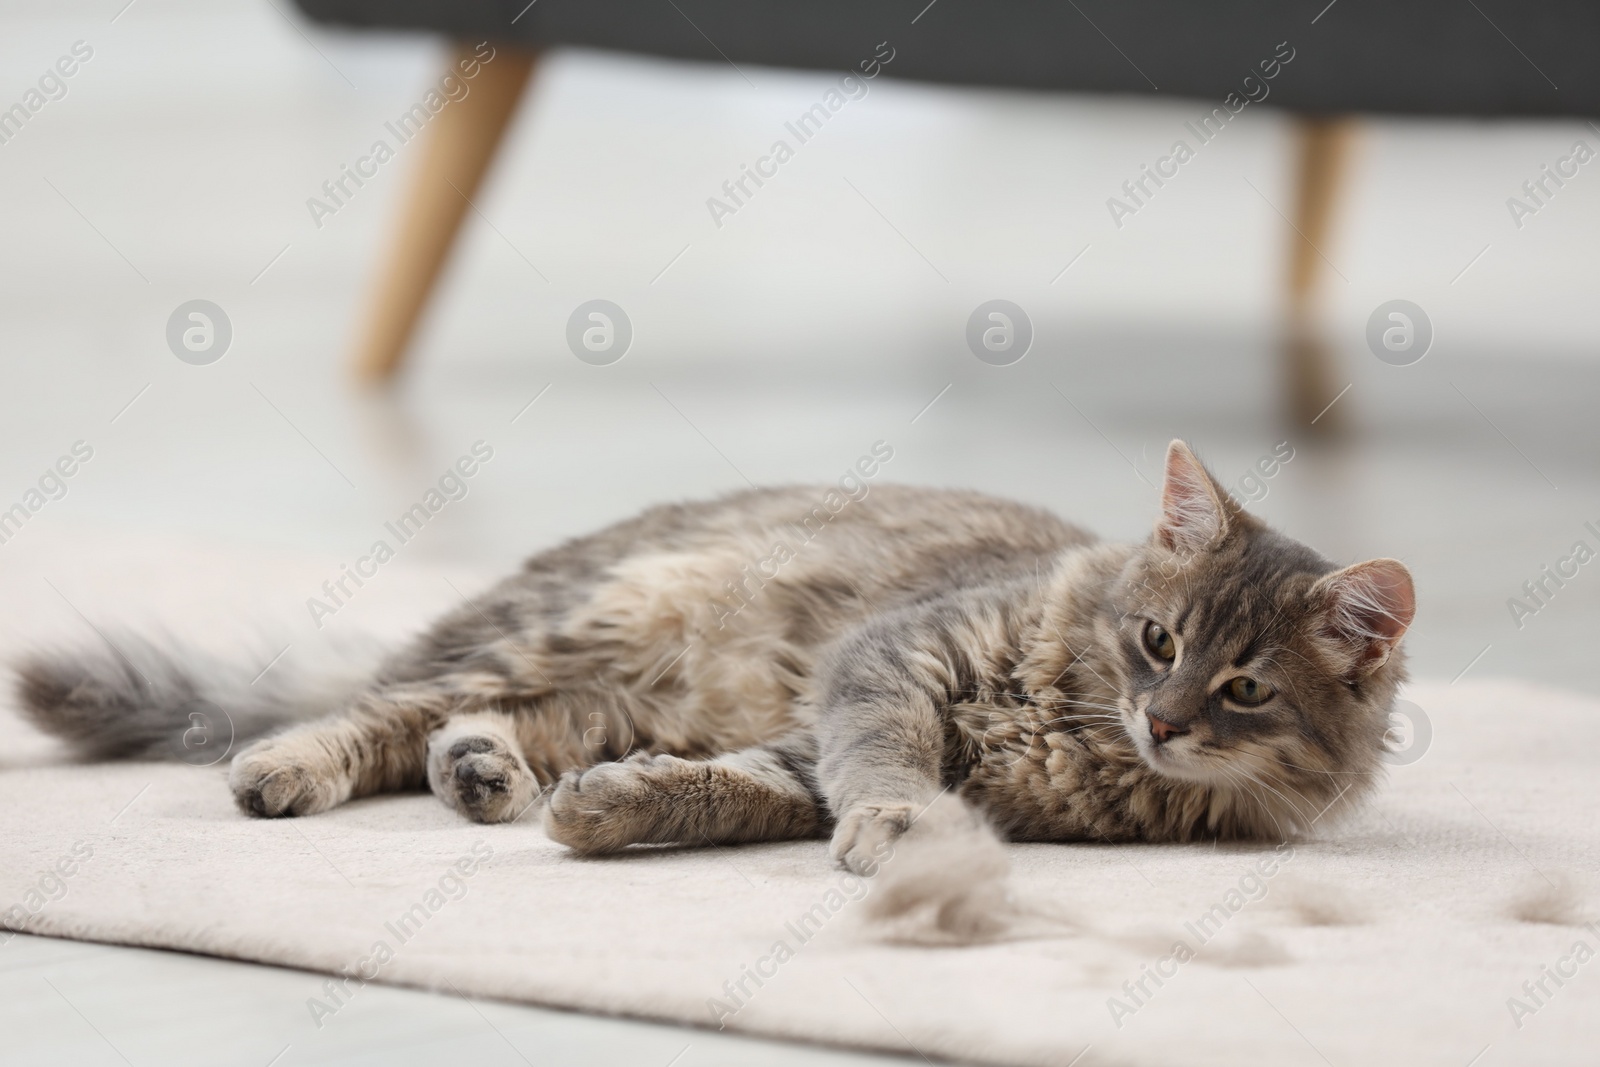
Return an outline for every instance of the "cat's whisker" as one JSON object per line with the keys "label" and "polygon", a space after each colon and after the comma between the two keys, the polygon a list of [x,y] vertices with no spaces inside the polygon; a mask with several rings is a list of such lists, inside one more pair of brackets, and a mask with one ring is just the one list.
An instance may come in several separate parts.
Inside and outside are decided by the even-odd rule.
{"label": "cat's whisker", "polygon": [[[1253,771],[1247,764],[1235,763],[1231,766],[1236,771],[1278,797],[1287,805],[1297,818],[1302,818],[1300,809],[1294,800],[1275,785]],[[1295,791],[1285,783],[1278,783],[1293,792]]]}
{"label": "cat's whisker", "polygon": [[1307,773],[1330,775],[1350,775],[1370,777],[1378,773],[1371,769],[1355,769],[1345,770],[1305,767],[1290,762],[1273,753],[1272,758],[1279,765],[1295,770]]}
{"label": "cat's whisker", "polygon": [[[1295,801],[1270,783],[1255,775],[1246,767],[1238,767],[1242,772],[1263,787],[1281,798],[1290,808],[1296,821],[1303,825],[1310,825],[1310,821]],[[1284,787],[1298,796],[1300,800],[1311,806],[1310,801],[1286,783],[1282,783]]]}
{"label": "cat's whisker", "polygon": [[1089,729],[1096,728],[1104,729],[1113,728],[1115,724],[1102,722],[1089,722],[1070,729],[1059,731],[1061,733],[1074,733]]}
{"label": "cat's whisker", "polygon": [[1124,713],[1124,709],[1115,705],[1092,703],[1080,703],[1067,705],[1055,705],[1042,709],[1049,712],[1061,711],[1065,713],[1057,718],[1071,718],[1080,713],[1072,710],[1078,708],[1085,709],[1089,712],[1105,712],[1119,716]]}
{"label": "cat's whisker", "polygon": [[1042,721],[1039,725],[1047,725],[1058,722],[1077,721],[1095,721],[1118,722],[1124,721],[1120,716],[1105,714],[1070,714]]}
{"label": "cat's whisker", "polygon": [[1090,722],[1060,727],[1047,731],[1040,731],[1041,733],[1056,734],[1072,734],[1093,727],[1113,731],[1117,730],[1117,724],[1106,722]]}
{"label": "cat's whisker", "polygon": [[1223,764],[1222,768],[1225,774],[1235,779],[1242,788],[1245,795],[1259,805],[1260,809],[1273,823],[1277,829],[1280,837],[1286,841],[1290,835],[1285,831],[1282,823],[1273,809],[1273,805],[1267,801],[1264,794],[1252,791],[1250,787],[1252,780],[1247,776],[1239,774],[1239,769]]}

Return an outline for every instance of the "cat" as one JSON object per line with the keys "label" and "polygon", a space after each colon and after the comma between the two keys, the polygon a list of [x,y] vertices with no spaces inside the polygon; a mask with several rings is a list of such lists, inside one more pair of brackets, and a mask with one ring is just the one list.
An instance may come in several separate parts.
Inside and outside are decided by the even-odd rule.
{"label": "cat", "polygon": [[871,873],[885,848],[944,792],[1010,841],[1186,842],[1223,839],[1282,840],[1356,804],[1378,781],[1390,708],[1406,673],[1400,643],[1415,614],[1414,583],[1402,562],[1381,558],[1341,568],[1242,510],[1181,440],[1168,446],[1158,520],[1144,543],[1107,543],[1041,509],[965,491],[875,485],[858,495],[802,488],[754,489],[710,502],[662,506],[534,556],[520,571],[443,618],[348,692],[284,680],[257,687],[202,659],[126,638],[71,655],[35,655],[17,665],[21,705],[36,723],[102,758],[168,753],[187,725],[183,709],[198,698],[223,707],[248,745],[233,758],[228,781],[239,808],[252,816],[312,816],[356,797],[426,787],[470,820],[512,822],[539,803],[548,836],[581,853],[609,853],[637,844],[704,845],[831,836],[832,859],[856,873]]}

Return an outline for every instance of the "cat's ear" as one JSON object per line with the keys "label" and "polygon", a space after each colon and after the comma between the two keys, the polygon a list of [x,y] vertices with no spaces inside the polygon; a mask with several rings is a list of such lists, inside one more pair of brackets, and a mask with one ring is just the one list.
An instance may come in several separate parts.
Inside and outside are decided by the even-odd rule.
{"label": "cat's ear", "polygon": [[1174,439],[1167,448],[1161,503],[1161,514],[1154,529],[1157,542],[1174,551],[1186,554],[1196,553],[1221,540],[1228,533],[1230,518],[1223,492],[1200,461],[1183,441]]}
{"label": "cat's ear", "polygon": [[1399,560],[1384,558],[1359,563],[1323,577],[1312,587],[1311,594],[1321,613],[1324,634],[1333,639],[1348,658],[1350,674],[1359,677],[1369,674],[1385,663],[1415,618],[1415,591],[1410,573]]}

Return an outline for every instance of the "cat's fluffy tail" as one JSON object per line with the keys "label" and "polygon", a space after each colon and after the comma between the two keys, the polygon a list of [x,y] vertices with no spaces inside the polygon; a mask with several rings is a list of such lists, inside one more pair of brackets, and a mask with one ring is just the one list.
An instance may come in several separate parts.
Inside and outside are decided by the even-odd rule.
{"label": "cat's fluffy tail", "polygon": [[18,703],[25,716],[44,731],[67,741],[78,755],[95,760],[176,758],[195,763],[217,762],[227,752],[289,724],[334,711],[360,688],[374,668],[378,650],[365,646],[322,651],[314,664],[305,650],[294,648],[264,671],[269,655],[253,666],[238,664],[140,636],[116,634],[73,649],[33,652],[14,664]]}

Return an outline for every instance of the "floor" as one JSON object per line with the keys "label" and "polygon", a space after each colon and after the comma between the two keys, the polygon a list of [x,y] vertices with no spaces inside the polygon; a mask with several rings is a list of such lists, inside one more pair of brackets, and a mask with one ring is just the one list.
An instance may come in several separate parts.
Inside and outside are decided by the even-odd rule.
{"label": "floor", "polygon": [[[220,552],[303,560],[307,580],[262,609],[316,639],[304,603],[479,440],[494,459],[392,565],[453,564],[492,574],[539,547],[662,500],[778,481],[832,481],[879,440],[895,449],[885,474],[903,483],[971,485],[1047,505],[1113,537],[1143,536],[1165,441],[1184,435],[1231,484],[1284,441],[1294,452],[1255,509],[1335,558],[1402,557],[1416,572],[1422,611],[1408,642],[1416,674],[1433,678],[1504,675],[1600,693],[1600,662],[1590,649],[1600,580],[1581,570],[1530,616],[1507,603],[1600,524],[1600,437],[1594,430],[1600,326],[1592,313],[1600,180],[1583,175],[1519,229],[1505,199],[1592,129],[1582,124],[1371,123],[1362,140],[1344,226],[1329,247],[1325,323],[1340,353],[1335,440],[1281,419],[1274,330],[1289,194],[1283,120],[1247,114],[1140,214],[1113,227],[1104,203],[1201,105],[940,90],[877,81],[735,215],[713,222],[704,202],[829,87],[827,75],[641,62],[585,53],[554,56],[540,72],[397,389],[372,395],[349,385],[344,358],[411,165],[406,146],[334,214],[314,221],[306,204],[434,80],[439,49],[418,38],[354,38],[306,26],[281,3],[113,2],[0,5],[0,107],[81,40],[94,55],[0,153],[0,366],[0,507],[11,505],[79,441],[94,455],[0,552],[0,567],[22,565],[26,538],[79,537],[115,553],[145,538],[186,538]],[[0,1063],[409,1063],[468,1053],[486,1063],[798,1064],[870,1059],[661,1027],[373,987],[352,1024],[317,1048],[276,1040],[275,1023],[301,1011],[302,985],[267,967],[21,937],[0,950]],[[999,368],[974,360],[963,337],[971,309],[999,296],[1025,307],[1036,338],[1022,361]],[[1377,361],[1363,339],[1371,310],[1396,297],[1423,305],[1437,334],[1426,359],[1402,368]],[[599,297],[622,305],[635,333],[624,359],[602,367],[575,360],[564,339],[571,309]],[[174,359],[164,331],[176,306],[196,298],[222,306],[234,333],[223,359],[201,367]],[[72,602],[93,600],[84,572],[50,576]]]}
{"label": "floor", "polygon": [[10,1018],[0,1063],[83,1065],[113,1064],[346,1065],[353,1067],[406,1067],[444,1062],[470,1062],[490,1067],[502,1064],[636,1064],[654,1067],[726,1067],[754,1063],[785,1067],[842,1067],[899,1062],[897,1058],[843,1052],[741,1037],[711,1030],[596,1018],[573,1013],[374,985],[364,988],[320,1028],[311,1024],[306,1011],[306,976],[301,972],[164,952],[21,937],[0,951],[0,986]]}

